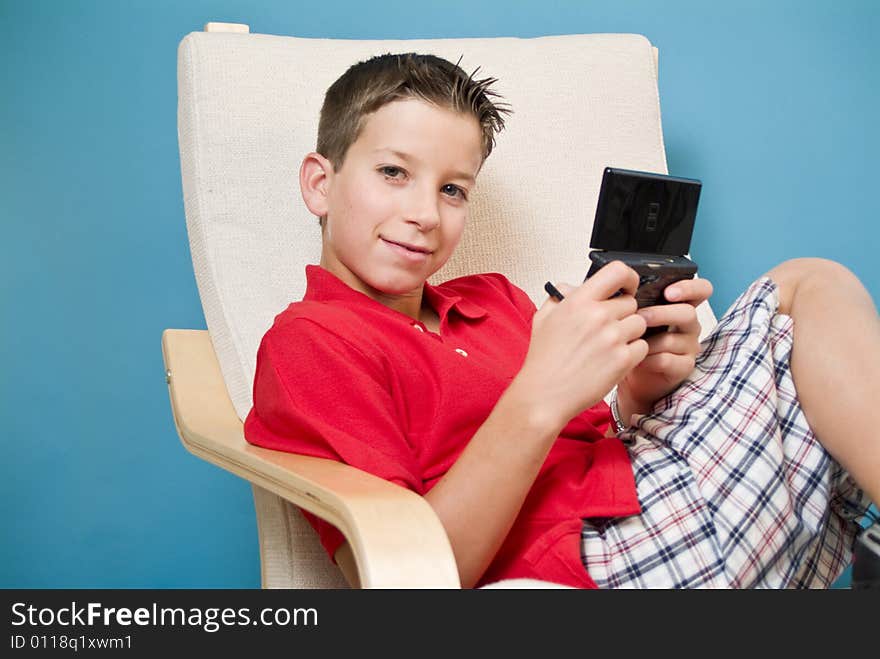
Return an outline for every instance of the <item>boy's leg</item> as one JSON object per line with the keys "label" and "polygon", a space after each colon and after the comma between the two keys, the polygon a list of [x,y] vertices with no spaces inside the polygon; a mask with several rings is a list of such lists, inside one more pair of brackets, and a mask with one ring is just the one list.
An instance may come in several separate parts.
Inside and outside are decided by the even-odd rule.
{"label": "boy's leg", "polygon": [[854,274],[841,265],[824,259],[804,258],[784,262],[766,274],[778,285],[780,301],[779,312],[791,316],[794,322],[794,340],[791,360],[792,372],[801,405],[808,422],[825,448],[853,476],[875,504],[880,502],[880,371],[880,319],[870,295]]}

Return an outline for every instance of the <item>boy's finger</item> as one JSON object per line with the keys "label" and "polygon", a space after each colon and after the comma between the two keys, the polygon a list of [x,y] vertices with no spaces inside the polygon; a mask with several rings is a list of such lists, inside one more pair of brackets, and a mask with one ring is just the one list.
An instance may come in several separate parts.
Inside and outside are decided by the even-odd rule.
{"label": "boy's finger", "polygon": [[[597,304],[602,306],[609,316],[621,321],[630,317],[639,318],[636,314],[637,308],[637,300],[631,295],[627,294],[623,294],[610,299],[601,301]],[[643,322],[640,318],[637,322],[641,325]]]}
{"label": "boy's finger", "polygon": [[[611,315],[617,319],[621,319],[634,314],[637,308],[637,303],[635,299],[632,295],[624,294],[603,302],[603,304],[607,304]],[[555,295],[554,290],[563,296],[563,299],[567,299],[577,290],[576,287],[563,283],[555,284],[548,282],[549,286],[545,285],[545,290],[547,290],[549,296],[542,308],[550,302],[557,303],[561,301]]]}
{"label": "boy's finger", "polygon": [[691,355],[679,355],[665,352],[646,356],[639,365],[640,369],[645,372],[665,375],[674,374],[682,374],[687,375],[693,370],[694,362],[694,357]]}
{"label": "boy's finger", "polygon": [[664,294],[667,300],[674,302],[685,302],[696,305],[710,298],[713,292],[713,287],[710,281],[706,279],[694,279],[690,280],[684,280],[671,284],[664,289]]}
{"label": "boy's finger", "polygon": [[679,304],[656,305],[642,308],[637,311],[645,320],[648,327],[662,326],[667,325],[674,325],[679,327],[681,331],[687,331],[697,321],[695,308],[691,304],[683,303]]}
{"label": "boy's finger", "polygon": [[678,355],[686,355],[691,353],[692,339],[685,334],[670,332],[665,332],[649,337],[647,340],[649,346],[648,355],[652,355],[666,352]]}
{"label": "boy's finger", "polygon": [[567,298],[576,288],[566,283],[559,283],[555,285],[559,292],[562,293]]}
{"label": "boy's finger", "polygon": [[648,344],[646,340],[642,339],[637,339],[627,344],[626,349],[628,351],[630,359],[629,370],[638,366],[646,359],[648,351]]}
{"label": "boy's finger", "polygon": [[572,295],[583,296],[596,300],[605,300],[622,290],[634,296],[639,284],[639,274],[621,261],[613,261],[602,268],[579,287]]}
{"label": "boy's finger", "polygon": [[[620,318],[619,322],[619,326],[627,343],[630,343],[636,340],[645,340],[641,338],[644,333],[646,328],[644,323],[637,314],[633,313]],[[607,302],[611,304],[617,300]]]}

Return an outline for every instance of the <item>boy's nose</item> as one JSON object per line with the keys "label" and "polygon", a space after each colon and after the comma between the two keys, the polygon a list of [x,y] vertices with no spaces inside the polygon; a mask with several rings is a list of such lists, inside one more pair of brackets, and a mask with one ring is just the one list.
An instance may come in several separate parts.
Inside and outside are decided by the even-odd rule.
{"label": "boy's nose", "polygon": [[407,221],[418,225],[422,231],[427,231],[439,225],[440,217],[437,200],[433,198],[426,199],[424,195],[420,195],[415,197],[405,211],[404,216]]}

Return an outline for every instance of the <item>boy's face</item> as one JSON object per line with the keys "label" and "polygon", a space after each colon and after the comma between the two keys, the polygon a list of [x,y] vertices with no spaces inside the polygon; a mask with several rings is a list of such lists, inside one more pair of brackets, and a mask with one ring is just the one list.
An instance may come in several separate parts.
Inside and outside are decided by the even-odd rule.
{"label": "boy's face", "polygon": [[481,130],[475,117],[442,109],[417,99],[405,99],[387,104],[368,117],[361,134],[348,150],[344,163],[338,172],[328,171],[326,186],[326,221],[324,229],[321,265],[355,289],[381,301],[387,301],[389,296],[419,296],[425,280],[445,264],[459,242],[468,216],[468,197],[473,191],[476,177],[482,164]]}

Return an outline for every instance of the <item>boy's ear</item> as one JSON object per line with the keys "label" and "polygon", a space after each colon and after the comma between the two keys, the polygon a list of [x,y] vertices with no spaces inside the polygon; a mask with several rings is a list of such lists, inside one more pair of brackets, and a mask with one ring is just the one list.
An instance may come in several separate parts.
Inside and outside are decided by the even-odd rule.
{"label": "boy's ear", "polygon": [[327,199],[330,185],[334,172],[332,164],[318,152],[311,152],[305,156],[301,165],[299,177],[301,192],[304,201],[311,213],[319,217],[327,215],[328,207]]}

